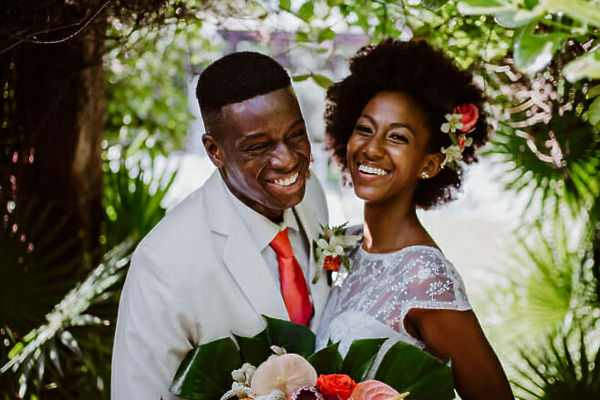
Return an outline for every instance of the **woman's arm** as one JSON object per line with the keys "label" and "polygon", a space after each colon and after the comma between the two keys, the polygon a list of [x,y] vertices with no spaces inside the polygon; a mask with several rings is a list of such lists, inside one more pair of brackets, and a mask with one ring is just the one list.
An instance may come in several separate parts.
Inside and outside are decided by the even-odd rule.
{"label": "woman's arm", "polygon": [[453,376],[456,389],[463,400],[494,399],[514,399],[510,386],[499,360],[487,339],[473,311],[440,310],[424,309],[413,309],[408,312],[406,319],[408,331],[416,333],[434,355],[442,359],[451,359]]}

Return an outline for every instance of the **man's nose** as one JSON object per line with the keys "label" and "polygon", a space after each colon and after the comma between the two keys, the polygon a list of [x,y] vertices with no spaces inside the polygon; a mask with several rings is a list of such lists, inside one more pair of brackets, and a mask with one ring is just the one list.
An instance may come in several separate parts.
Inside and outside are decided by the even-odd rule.
{"label": "man's nose", "polygon": [[271,158],[270,162],[272,167],[283,170],[289,170],[293,168],[297,162],[298,157],[296,153],[287,144],[283,143],[278,143],[271,153]]}

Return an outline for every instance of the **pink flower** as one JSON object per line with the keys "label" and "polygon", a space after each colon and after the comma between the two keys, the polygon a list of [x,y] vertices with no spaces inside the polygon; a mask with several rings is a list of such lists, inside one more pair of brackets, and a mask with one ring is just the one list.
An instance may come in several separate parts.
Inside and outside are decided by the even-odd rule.
{"label": "pink flower", "polygon": [[463,148],[465,144],[465,138],[463,136],[459,136],[457,139],[457,143],[460,148]]}
{"label": "pink flower", "polygon": [[460,114],[461,116],[460,122],[464,125],[458,129],[462,132],[469,132],[473,128],[477,121],[479,116],[478,110],[476,106],[472,104],[462,104],[455,107],[452,114]]}

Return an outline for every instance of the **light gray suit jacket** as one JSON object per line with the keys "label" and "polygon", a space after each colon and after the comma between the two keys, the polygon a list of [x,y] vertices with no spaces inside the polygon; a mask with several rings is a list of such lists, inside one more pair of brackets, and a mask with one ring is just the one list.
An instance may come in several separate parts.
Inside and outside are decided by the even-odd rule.
{"label": "light gray suit jacket", "polygon": [[[254,335],[265,327],[261,314],[280,319],[289,319],[278,285],[269,270],[259,249],[255,248],[252,233],[239,218],[219,174],[216,170],[205,184],[170,211],[144,239],[135,251],[121,297],[113,352],[111,396],[113,400],[146,400],[175,399],[168,390],[179,363],[194,346],[231,334]],[[319,235],[321,225],[327,224],[327,207],[323,191],[316,178],[308,179],[304,200],[294,208],[310,242]],[[315,284],[309,284],[315,311],[310,328],[315,332],[330,292],[326,279],[322,278]],[[316,267],[311,249],[308,282],[313,277]]]}

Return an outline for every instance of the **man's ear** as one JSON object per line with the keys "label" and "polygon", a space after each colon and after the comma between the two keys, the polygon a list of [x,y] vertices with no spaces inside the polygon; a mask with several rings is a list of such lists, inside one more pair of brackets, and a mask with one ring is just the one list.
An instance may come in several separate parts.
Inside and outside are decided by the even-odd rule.
{"label": "man's ear", "polygon": [[205,133],[202,137],[202,141],[205,149],[212,163],[219,169],[224,166],[225,162],[222,148],[218,141],[209,133]]}
{"label": "man's ear", "polygon": [[441,153],[432,153],[427,155],[426,156],[425,164],[419,173],[421,178],[426,179],[431,178],[438,174],[442,168],[442,164],[445,158],[445,156]]}

